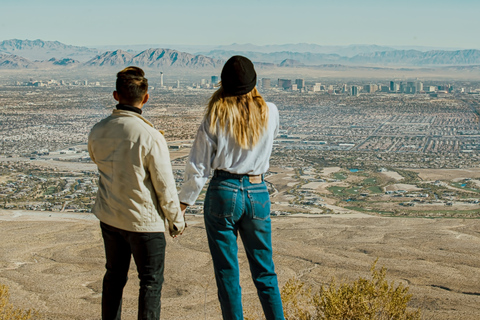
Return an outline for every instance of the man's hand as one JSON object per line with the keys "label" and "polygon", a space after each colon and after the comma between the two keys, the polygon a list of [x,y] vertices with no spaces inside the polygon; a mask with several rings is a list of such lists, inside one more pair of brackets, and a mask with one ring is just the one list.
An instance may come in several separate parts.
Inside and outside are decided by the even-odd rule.
{"label": "man's hand", "polygon": [[[182,235],[185,230],[186,226],[187,228],[187,224],[185,221],[185,227],[183,231],[179,233],[176,231],[178,231],[175,225],[172,225],[173,229],[173,231],[171,228],[169,229],[170,235],[173,238],[175,238],[179,236],[180,235]],[[185,220],[185,216],[186,210],[188,206],[188,205],[181,203],[180,204],[181,212],[182,212],[184,220]]]}
{"label": "man's hand", "polygon": [[169,228],[169,233],[172,238],[177,238],[178,236],[183,234],[183,230],[181,233],[178,233],[178,232],[174,226],[174,230],[171,229],[173,228]]}

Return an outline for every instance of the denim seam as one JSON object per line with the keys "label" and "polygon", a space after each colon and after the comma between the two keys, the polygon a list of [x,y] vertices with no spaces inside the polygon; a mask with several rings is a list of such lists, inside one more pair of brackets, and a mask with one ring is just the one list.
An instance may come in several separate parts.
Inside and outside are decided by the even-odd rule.
{"label": "denim seam", "polygon": [[211,183],[212,187],[229,187],[237,189],[240,186],[228,182],[223,180],[221,181],[216,180],[215,183]]}

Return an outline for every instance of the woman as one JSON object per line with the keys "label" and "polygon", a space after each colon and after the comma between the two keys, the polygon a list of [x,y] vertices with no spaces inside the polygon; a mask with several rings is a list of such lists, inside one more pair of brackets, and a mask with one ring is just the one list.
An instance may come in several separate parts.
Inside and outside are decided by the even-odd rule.
{"label": "woman", "polygon": [[255,87],[257,77],[252,62],[243,56],[233,56],[224,65],[221,75],[221,86],[212,96],[208,104],[205,116],[198,130],[197,135],[190,153],[185,172],[185,181],[179,196],[183,211],[194,203],[213,169],[214,173],[206,194],[204,206],[204,217],[209,246],[213,261],[220,303],[224,319],[243,319],[239,278],[237,235],[240,234],[248,259],[253,280],[267,320],[274,319],[284,319],[282,304],[272,257],[270,208],[269,194],[263,176],[268,168],[274,138],[278,132],[279,122],[278,110],[274,104],[265,102]]}

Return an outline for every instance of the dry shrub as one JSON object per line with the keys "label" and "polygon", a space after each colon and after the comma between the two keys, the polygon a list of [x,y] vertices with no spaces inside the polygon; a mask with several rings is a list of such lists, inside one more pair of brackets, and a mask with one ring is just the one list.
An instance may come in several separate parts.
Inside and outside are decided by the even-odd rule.
{"label": "dry shrub", "polygon": [[15,308],[9,301],[10,295],[8,286],[2,285],[0,283],[0,320],[23,320],[38,319],[38,313],[34,310],[28,309],[30,310],[26,310]]}
{"label": "dry shrub", "polygon": [[409,310],[408,303],[411,299],[412,295],[408,293],[409,288],[401,284],[396,285],[393,281],[389,283],[386,279],[386,268],[376,269],[376,260],[371,267],[371,279],[366,279],[361,277],[351,284],[343,283],[337,286],[335,279],[333,279],[328,287],[322,286],[319,293],[313,297],[313,301],[316,308],[316,316],[309,319],[332,319],[385,320],[389,319],[404,320],[412,320],[421,319],[421,314],[420,310]]}
{"label": "dry shrub", "polygon": [[[421,320],[421,310],[411,310],[407,306],[412,297],[408,292],[409,288],[401,284],[396,285],[393,281],[389,283],[386,279],[386,271],[384,267],[377,269],[375,260],[371,268],[371,275],[368,279],[361,277],[350,284],[346,282],[338,284],[335,278],[326,286],[322,286],[318,292],[313,293],[312,289],[299,280],[291,279],[283,286],[281,293],[284,310],[285,319],[290,320],[403,320]],[[249,316],[250,320],[256,319]]]}

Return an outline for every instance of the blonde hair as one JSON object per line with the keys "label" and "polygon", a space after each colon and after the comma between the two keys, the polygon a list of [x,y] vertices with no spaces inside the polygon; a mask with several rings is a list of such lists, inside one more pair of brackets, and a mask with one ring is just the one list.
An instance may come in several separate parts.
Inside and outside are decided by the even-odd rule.
{"label": "blonde hair", "polygon": [[233,136],[237,144],[244,149],[249,149],[256,145],[264,132],[268,124],[268,106],[255,87],[249,93],[237,96],[225,96],[222,86],[211,97],[206,109],[206,117],[209,121],[209,129],[212,134],[217,134],[217,121],[220,128]]}

